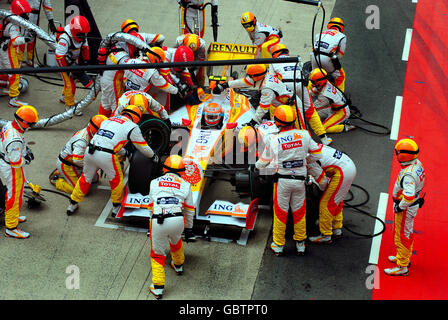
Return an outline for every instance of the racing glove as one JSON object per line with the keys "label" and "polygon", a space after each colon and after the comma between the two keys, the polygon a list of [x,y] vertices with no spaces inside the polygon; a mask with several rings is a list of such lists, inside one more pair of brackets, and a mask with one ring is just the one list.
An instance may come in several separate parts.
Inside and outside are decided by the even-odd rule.
{"label": "racing glove", "polygon": [[171,128],[171,126],[172,124],[170,119],[168,118],[166,119],[163,120],[163,121],[167,126]]}
{"label": "racing glove", "polygon": [[34,156],[32,151],[27,145],[26,148],[26,155],[24,156],[25,164],[27,164],[31,163],[32,160],[34,160]]}
{"label": "racing glove", "polygon": [[51,33],[55,33],[57,29],[53,19],[49,19],[48,22],[48,28],[49,28]]}
{"label": "racing glove", "polygon": [[394,200],[394,204],[393,209],[394,213],[399,213],[403,211],[403,210],[399,205],[401,201],[399,200]]}
{"label": "racing glove", "polygon": [[185,228],[184,231],[184,238],[185,242],[195,242],[196,238],[193,232],[192,228]]}

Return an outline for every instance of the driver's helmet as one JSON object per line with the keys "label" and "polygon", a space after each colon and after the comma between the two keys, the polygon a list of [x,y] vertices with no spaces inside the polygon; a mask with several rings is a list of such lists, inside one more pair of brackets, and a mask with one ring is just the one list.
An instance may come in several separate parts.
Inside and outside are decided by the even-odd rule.
{"label": "driver's helmet", "polygon": [[218,125],[223,115],[223,110],[221,106],[217,103],[212,102],[203,108],[203,118],[206,125],[210,127],[213,127]]}

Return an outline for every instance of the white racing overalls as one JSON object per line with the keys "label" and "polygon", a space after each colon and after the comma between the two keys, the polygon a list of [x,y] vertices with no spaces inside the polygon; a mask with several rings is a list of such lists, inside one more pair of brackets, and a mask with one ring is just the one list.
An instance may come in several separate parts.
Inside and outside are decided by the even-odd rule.
{"label": "white racing overalls", "polygon": [[270,136],[269,143],[266,147],[262,155],[256,163],[256,168],[260,169],[268,167],[274,167],[276,172],[274,176],[274,190],[273,194],[274,200],[273,209],[274,213],[273,232],[273,240],[276,245],[281,246],[285,245],[285,235],[287,218],[289,209],[291,208],[294,226],[294,234],[293,239],[297,241],[301,241],[306,239],[306,205],[305,182],[307,171],[306,167],[308,162],[316,161],[321,158],[321,153],[322,145],[313,141],[308,131],[295,129],[282,130],[277,134]]}
{"label": "white racing overalls", "polygon": [[416,159],[409,165],[403,166],[399,173],[393,189],[393,199],[398,205],[401,211],[394,214],[394,242],[396,250],[397,266],[408,266],[412,254],[414,239],[414,221],[421,203],[422,197],[422,192],[425,182],[425,171],[420,161]]}
{"label": "white racing overalls", "polygon": [[247,32],[252,43],[254,45],[258,47],[255,58],[273,58],[270,54],[270,48],[275,45],[282,42],[281,40],[282,36],[280,30],[271,26],[262,23],[257,21],[254,30],[251,32]]}
{"label": "white racing overalls", "polygon": [[[124,91],[124,84],[123,80],[124,74],[124,70],[105,70],[101,78],[101,103],[99,113],[109,117],[118,104],[118,100]],[[123,42],[117,42],[111,49],[106,60],[106,65],[116,65],[126,63],[130,59],[136,58],[135,54],[137,49],[133,45]],[[139,38],[150,46],[161,46],[165,38],[162,34],[139,33],[135,33],[134,35]]]}
{"label": "white racing overalls", "polygon": [[[88,40],[81,42],[76,42],[71,34],[69,25],[64,27],[64,31],[59,38],[56,46],[55,53],[56,60],[59,67],[64,67],[72,65],[79,62],[80,57],[84,60],[89,61],[89,49]],[[64,81],[64,87],[62,91],[65,101],[65,106],[70,107],[75,105],[76,84],[72,76],[66,72],[62,72],[61,75]]]}
{"label": "white racing overalls", "polygon": [[145,92],[134,90],[130,90],[132,91],[127,91],[120,97],[118,101],[118,105],[112,114],[114,116],[119,115],[123,110],[123,109],[129,105],[129,102],[134,95],[139,94],[145,96],[148,100],[148,108],[142,112],[150,114],[157,116],[161,116],[159,117],[163,120],[170,118],[167,112],[163,106],[155,100],[152,96]]}
{"label": "white racing overalls", "polygon": [[344,122],[350,118],[350,108],[345,97],[341,91],[335,86],[331,82],[327,81],[325,86],[319,91],[317,93],[311,92],[311,96],[314,102],[314,105],[322,121],[322,123],[327,133],[339,133],[345,130]]}
{"label": "white racing overalls", "polygon": [[[255,82],[248,76],[242,79],[232,80],[228,82],[230,88],[242,88],[240,87],[252,88],[260,90],[261,94],[260,102],[257,108],[253,118],[257,123],[261,123],[264,116],[269,110],[272,119],[276,107],[287,104],[293,96],[293,91],[285,84],[276,77],[268,73],[267,73],[263,80],[257,81]],[[316,111],[312,103],[308,106],[305,104],[304,116],[300,97],[297,99],[297,108],[299,111],[296,122],[296,127],[301,129],[305,128],[305,119],[307,120],[315,134],[319,136],[324,135],[326,132]],[[295,106],[293,109],[297,113]]]}
{"label": "white racing overalls", "polygon": [[328,146],[324,145],[322,149],[322,157],[318,161],[308,164],[308,173],[314,177],[324,191],[319,202],[319,227],[322,235],[332,235],[334,229],[341,229],[343,225],[343,209],[344,199],[348,192],[356,176],[356,167],[354,163],[347,154]]}
{"label": "white racing overalls", "polygon": [[[203,39],[204,35],[205,12],[203,9],[205,0],[178,0],[178,3],[181,5],[180,10],[180,21],[181,33],[184,34],[191,33],[196,34]],[[184,8],[188,5],[187,9]],[[184,2],[185,6],[182,5]]]}
{"label": "white racing overalls", "polygon": [[315,37],[315,41],[313,50],[310,55],[312,65],[312,69],[318,68],[319,66],[327,72],[327,74],[332,76],[335,84],[340,90],[345,91],[345,73],[342,67],[334,64],[331,57],[337,57],[337,61],[344,56],[346,48],[346,36],[337,30],[330,29],[324,31],[321,35],[321,40],[319,45],[319,33]]}
{"label": "white racing overalls", "polygon": [[83,171],[85,150],[92,137],[87,128],[87,127],[76,132],[68,141],[58,156],[56,163],[59,174],[59,178],[56,182],[56,188],[64,192],[71,194],[75,186]]}
{"label": "white racing overalls", "polygon": [[154,155],[153,150],[148,146],[141,133],[139,126],[130,120],[127,116],[121,115],[109,118],[101,123],[101,127],[92,139],[84,155],[84,163],[83,172],[76,185],[71,195],[72,200],[79,203],[83,200],[89,189],[98,169],[102,169],[109,181],[111,189],[111,201],[115,206],[120,205],[123,199],[123,174],[119,159],[119,155],[124,155],[125,151],[124,146],[129,140],[143,155],[151,159]]}
{"label": "white racing overalls", "polygon": [[1,142],[0,149],[0,173],[2,181],[6,188],[7,189],[5,197],[5,228],[12,229],[16,228],[19,222],[20,209],[21,209],[23,197],[23,191],[26,181],[23,165],[25,164],[26,144],[23,134],[23,130],[17,125],[15,121],[10,121],[4,125],[0,132],[0,138]]}
{"label": "white racing overalls", "polygon": [[[25,29],[19,26],[14,24],[7,19],[6,22],[3,18],[2,22],[3,26],[3,35],[1,39],[0,46],[0,69],[15,69],[20,68],[20,57],[19,46],[24,45],[25,43],[24,32],[25,34]],[[9,97],[12,98],[19,96],[20,93],[19,89],[20,81],[21,74],[8,74]]]}
{"label": "white racing overalls", "polygon": [[150,227],[151,249],[150,253],[152,270],[152,281],[155,286],[163,287],[165,284],[165,273],[164,269],[166,257],[166,252],[169,246],[173,262],[176,266],[180,266],[184,264],[185,259],[182,238],[181,236],[184,228],[192,228],[195,211],[192,196],[191,185],[175,173],[168,172],[166,174],[151,181],[150,186],[150,205],[149,209],[151,212]]}

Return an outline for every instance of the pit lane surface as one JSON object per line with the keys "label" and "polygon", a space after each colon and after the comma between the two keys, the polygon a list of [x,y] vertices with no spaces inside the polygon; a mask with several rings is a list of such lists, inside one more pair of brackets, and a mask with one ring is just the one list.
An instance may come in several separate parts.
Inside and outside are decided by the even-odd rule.
{"label": "pit lane surface", "polygon": [[[149,259],[149,241],[144,232],[121,228],[115,229],[94,226],[108,200],[107,182],[102,180],[99,186],[94,186],[76,215],[68,218],[64,213],[69,200],[59,195],[43,191],[47,200],[40,209],[30,210],[23,206],[23,213],[29,217],[22,229],[31,233],[30,239],[21,241],[1,237],[0,242],[0,266],[3,276],[0,280],[0,299],[110,299],[153,300],[147,289],[151,281],[151,269]],[[176,277],[167,266],[166,299],[271,299],[275,300],[304,299],[371,299],[371,291],[365,287],[371,240],[353,236],[348,231],[342,240],[331,246],[319,247],[310,245],[307,257],[293,256],[293,241],[288,242],[287,255],[281,258],[273,257],[268,248],[271,241],[271,213],[263,210],[258,218],[255,231],[250,234],[247,246],[203,241],[185,245],[186,261],[184,277]],[[402,1],[398,4],[391,4],[386,1],[377,1],[381,14],[381,30],[369,30],[365,29],[365,8],[376,1],[353,1],[337,2],[332,15],[334,1],[323,1],[328,19],[336,14],[347,22],[348,48],[343,64],[348,76],[346,88],[367,119],[390,126],[395,96],[401,94],[406,65],[400,61],[405,29],[412,25],[413,7],[411,1]],[[308,61],[311,35],[311,25],[315,8],[282,1],[227,1],[219,4],[219,41],[249,44],[247,35],[238,22],[242,11],[253,10],[260,20],[274,26],[282,26],[286,44],[294,54],[300,54],[304,61]],[[368,189],[371,198],[366,208],[375,215],[379,193],[387,191],[393,143],[388,136],[375,136],[356,130],[348,134],[334,135],[334,145],[349,153],[358,166],[358,177],[354,182]],[[150,15],[145,1],[131,1],[124,15],[119,9],[121,1],[94,0],[90,5],[103,36],[118,29],[123,20],[130,17],[138,21],[143,32],[159,32],[165,35],[167,44],[173,43],[178,33],[176,2],[152,4]],[[54,167],[57,154],[68,139],[76,130],[86,125],[88,118],[98,110],[99,98],[81,116],[51,128],[27,132],[26,139],[32,144],[36,160],[26,169],[31,181],[49,189],[48,175]],[[32,86],[22,99],[37,106],[42,118],[64,108],[58,101],[61,89],[29,77]],[[372,233],[374,221],[345,210],[345,224],[360,232]],[[13,110],[6,107],[7,98],[1,98],[0,117],[11,120]],[[56,19],[62,20],[62,8],[54,3]],[[79,271],[79,287],[70,282]],[[212,39],[210,30],[205,37],[209,43]],[[107,223],[119,224],[108,217]],[[79,96],[83,97],[84,90],[78,89]],[[39,51],[42,55],[44,49],[41,44]],[[42,24],[46,24],[45,17],[41,17]]]}

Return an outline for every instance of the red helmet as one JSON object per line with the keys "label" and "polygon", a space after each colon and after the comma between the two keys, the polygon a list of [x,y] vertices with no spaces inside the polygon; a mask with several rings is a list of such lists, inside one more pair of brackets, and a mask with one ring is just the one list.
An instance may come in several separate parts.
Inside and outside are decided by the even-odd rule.
{"label": "red helmet", "polygon": [[31,8],[27,0],[14,0],[11,4],[11,11],[14,15],[18,15],[19,16],[23,14],[28,14],[31,12]]}
{"label": "red helmet", "polygon": [[84,41],[87,36],[87,33],[91,32],[90,31],[90,25],[88,21],[85,17],[81,16],[76,16],[70,21],[69,28],[74,40],[78,42],[80,42]]}
{"label": "red helmet", "polygon": [[[174,53],[173,62],[190,62],[194,61],[194,54],[192,50],[192,49],[186,46],[179,46]],[[174,68],[174,70],[178,72],[182,70],[182,68]]]}

